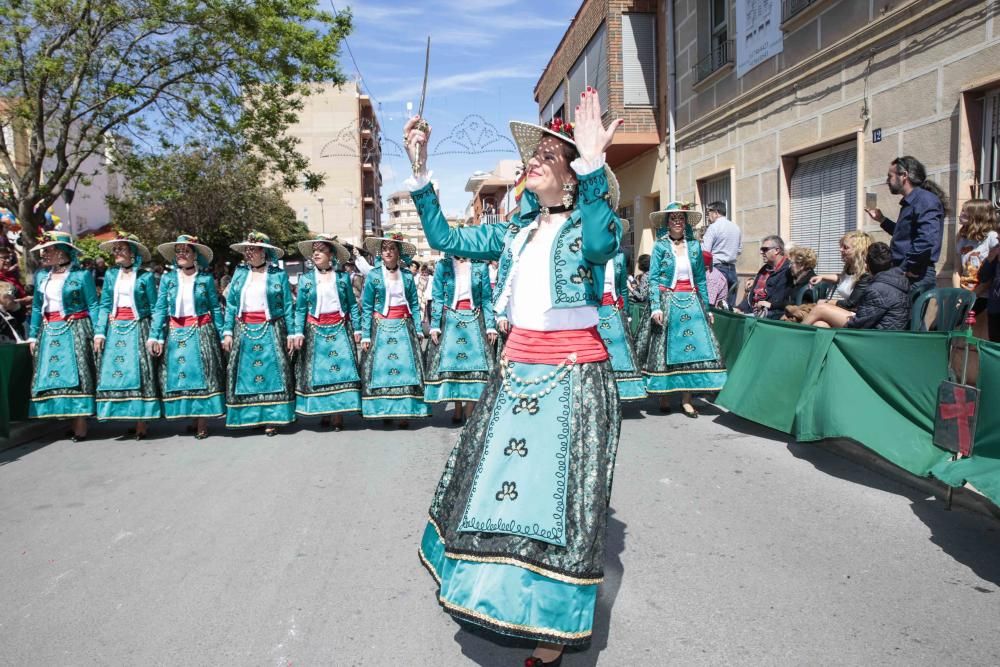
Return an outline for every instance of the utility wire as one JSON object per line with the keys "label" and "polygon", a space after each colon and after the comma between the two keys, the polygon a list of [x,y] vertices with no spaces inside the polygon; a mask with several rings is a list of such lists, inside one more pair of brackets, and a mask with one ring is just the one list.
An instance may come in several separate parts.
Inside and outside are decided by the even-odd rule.
{"label": "utility wire", "polygon": [[[376,102],[381,108],[381,104],[373,94],[364,77],[350,47],[347,37],[345,36],[343,39],[344,44],[355,67],[362,86],[372,100]],[[330,0],[330,6],[335,15],[339,16],[340,12],[336,8],[332,0]]]}

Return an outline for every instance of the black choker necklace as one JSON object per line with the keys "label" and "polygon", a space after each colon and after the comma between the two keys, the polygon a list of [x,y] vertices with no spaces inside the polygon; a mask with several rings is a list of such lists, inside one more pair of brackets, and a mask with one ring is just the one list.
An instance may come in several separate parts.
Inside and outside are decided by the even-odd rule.
{"label": "black choker necklace", "polygon": [[71,262],[65,262],[67,263],[58,264],[55,268],[61,269],[65,269],[70,266],[71,266]]}
{"label": "black choker necklace", "polygon": [[540,207],[540,214],[543,216],[547,216],[553,214],[563,213],[572,210],[572,206],[562,205],[550,206],[549,207],[543,206]]}
{"label": "black choker necklace", "polygon": [[193,266],[188,266],[190,267],[183,267],[182,270],[186,275],[190,275],[194,274],[197,270],[197,267]]}
{"label": "black choker necklace", "polygon": [[315,267],[318,272],[322,274],[325,274],[330,272],[334,269],[333,268],[332,266],[324,269],[323,268]]}
{"label": "black choker necklace", "polygon": [[265,266],[266,266],[266,262],[262,262],[261,264],[255,266],[251,265],[251,268],[255,270],[259,269]]}
{"label": "black choker necklace", "polygon": [[385,267],[388,271],[393,272],[397,271],[399,267],[398,268],[398,264],[396,267],[389,268],[391,267],[385,266]]}

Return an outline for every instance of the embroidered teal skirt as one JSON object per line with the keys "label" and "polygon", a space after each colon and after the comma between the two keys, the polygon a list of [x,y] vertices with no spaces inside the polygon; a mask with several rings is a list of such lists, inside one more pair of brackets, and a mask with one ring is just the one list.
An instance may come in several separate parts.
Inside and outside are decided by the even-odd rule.
{"label": "embroidered teal skirt", "polygon": [[438,601],[453,616],[505,635],[569,645],[584,644],[590,640],[598,587],[604,576],[606,526],[621,417],[616,381],[609,362],[598,362],[566,368],[539,364],[498,365],[449,458],[434,495],[418,556],[439,585]]}
{"label": "embroidered teal skirt", "polygon": [[109,320],[107,334],[103,351],[97,355],[96,411],[99,420],[152,420],[162,417],[161,403],[156,380],[156,361],[149,353],[145,344],[149,336],[150,318],[145,318],[138,320]]}
{"label": "embroidered teal skirt", "polygon": [[299,352],[295,369],[296,383],[296,413],[305,416],[357,412],[361,412],[361,384],[352,327],[347,320],[331,325],[306,322],[303,346]]}
{"label": "embroidered teal skirt", "polygon": [[30,418],[62,418],[95,415],[95,382],[96,368],[92,344],[93,328],[89,318],[61,321],[43,322],[36,349],[29,413]]}
{"label": "embroidered teal skirt", "polygon": [[234,328],[233,345],[227,368],[227,427],[236,428],[284,424],[294,421],[294,381],[291,364],[286,352],[286,324],[282,318],[261,324],[250,324],[237,321]]}
{"label": "embroidered teal skirt", "polygon": [[372,345],[368,352],[362,355],[362,416],[367,419],[379,419],[427,417],[431,414],[430,406],[424,402],[424,376],[419,343],[412,319],[385,319],[373,318],[371,335]]}
{"label": "embroidered teal skirt", "polygon": [[168,328],[159,376],[164,414],[167,419],[200,418],[220,417],[226,413],[225,398],[226,382],[220,340],[214,324],[206,323],[200,326],[174,327]]}
{"label": "embroidered teal skirt", "polygon": [[[694,292],[661,292],[660,301],[665,326],[658,325],[650,319],[651,307],[647,306],[639,330],[637,349],[648,394],[667,394],[681,392],[719,392],[725,384],[727,376],[717,341],[700,300]],[[651,293],[651,301],[655,296]]]}
{"label": "embroidered teal skirt", "polygon": [[599,318],[598,331],[607,349],[617,384],[621,401],[632,401],[644,399],[647,395],[641,371],[636,358],[633,342],[626,323],[626,312],[616,304],[601,305],[598,310]]}
{"label": "embroidered teal skirt", "polygon": [[436,403],[451,401],[477,401],[484,390],[494,362],[493,347],[488,344],[482,310],[460,310],[444,309],[440,345],[428,344],[425,383],[425,402]]}

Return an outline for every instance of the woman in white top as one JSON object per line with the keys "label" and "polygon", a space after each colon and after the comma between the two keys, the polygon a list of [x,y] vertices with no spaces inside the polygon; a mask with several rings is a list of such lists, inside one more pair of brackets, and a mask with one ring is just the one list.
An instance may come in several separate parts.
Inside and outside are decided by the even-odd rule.
{"label": "woman in white top", "polygon": [[840,274],[820,274],[810,279],[810,284],[816,287],[821,281],[837,285],[830,298],[819,300],[809,313],[803,318],[803,324],[844,328],[849,318],[853,316],[864,292],[871,281],[871,277],[867,272],[866,258],[868,249],[874,240],[869,234],[859,230],[855,230],[846,233],[840,240],[840,252],[844,267]]}
{"label": "woman in white top", "polygon": [[957,269],[952,274],[952,287],[974,291],[977,295],[973,310],[978,316],[986,307],[986,290],[989,285],[981,285],[979,277],[980,270],[990,254],[1000,243],[997,228],[997,213],[991,201],[980,199],[971,199],[964,204],[959,218],[960,226],[955,244]]}

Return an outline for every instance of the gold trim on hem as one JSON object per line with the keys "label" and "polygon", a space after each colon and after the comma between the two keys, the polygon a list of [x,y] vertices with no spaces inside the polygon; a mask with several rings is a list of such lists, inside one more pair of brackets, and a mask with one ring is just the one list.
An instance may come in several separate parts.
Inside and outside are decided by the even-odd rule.
{"label": "gold trim on hem", "polygon": [[462,560],[475,562],[510,565],[531,571],[544,577],[570,584],[583,586],[598,585],[602,583],[605,578],[580,578],[551,571],[542,567],[511,558],[495,556],[483,556],[460,554],[445,550],[445,556],[454,560]]}
{"label": "gold trim on hem", "polygon": [[96,398],[94,394],[87,394],[80,393],[76,394],[63,394],[57,395],[33,396],[30,398],[31,402],[36,403],[56,399],[79,399],[77,398],[92,399]]}
{"label": "gold trim on hem", "polygon": [[294,399],[289,400],[260,403],[234,404],[226,404],[227,408],[245,408],[262,407],[278,405],[294,404]]}
{"label": "gold trim on hem", "polygon": [[226,413],[222,412],[214,415],[196,415],[192,414],[164,416],[161,418],[167,420],[192,419],[204,418],[207,419],[214,419],[224,417]]}
{"label": "gold trim on hem", "polygon": [[547,628],[512,623],[500,620],[479,612],[447,602],[440,594],[438,600],[446,610],[453,611],[459,614],[482,620],[498,627],[525,633],[555,637],[571,640],[581,640],[592,636],[592,631],[571,633]]}
{"label": "gold trim on hem", "polygon": [[427,570],[431,573],[437,584],[440,587],[442,583],[442,580],[433,566],[426,557],[423,552],[422,547],[418,547],[418,556],[421,561]]}
{"label": "gold trim on hem", "polygon": [[652,372],[643,370],[641,375],[655,377],[663,377],[677,375],[683,375],[687,374],[691,375],[698,374],[707,374],[724,373],[728,371],[724,367],[723,369],[711,370],[686,370],[666,372]]}
{"label": "gold trim on hem", "polygon": [[296,409],[295,412],[298,415],[310,417],[315,416],[342,414],[354,412],[359,412],[360,408],[346,408],[346,409],[322,412],[307,412]]}
{"label": "gold trim on hem", "polygon": [[286,425],[294,422],[296,420],[293,419],[285,421],[268,421],[235,425],[226,424],[225,428],[231,429],[248,428],[273,425],[274,426]]}
{"label": "gold trim on hem", "polygon": [[87,417],[95,416],[95,412],[87,412],[89,413],[67,414],[49,414],[29,416],[29,419],[53,419],[64,418]]}
{"label": "gold trim on hem", "polygon": [[183,400],[202,400],[222,396],[224,392],[220,391],[211,394],[201,395],[196,395],[178,396],[170,398],[165,397],[160,399],[163,402],[173,402]]}
{"label": "gold trim on hem", "polygon": [[158,402],[161,400],[157,398],[150,398],[136,397],[134,398],[95,398],[96,402],[101,403],[111,403],[131,401],[135,401],[135,400],[147,402]]}
{"label": "gold trim on hem", "polygon": [[324,397],[349,392],[358,392],[360,395],[360,382],[358,388],[348,388],[318,393],[308,393],[308,394],[296,391],[295,393],[297,397],[310,398]]}
{"label": "gold trim on hem", "polygon": [[375,400],[401,400],[406,399],[423,400],[423,395],[400,395],[394,396],[362,396],[362,400],[374,401]]}
{"label": "gold trim on hem", "polygon": [[[452,383],[466,384],[479,383],[486,384],[489,380],[461,379],[445,379],[437,381],[425,381],[425,386],[428,385],[438,386],[447,382]],[[487,373],[490,371],[469,371],[467,372],[483,373]],[[444,371],[448,373],[452,371]]]}

